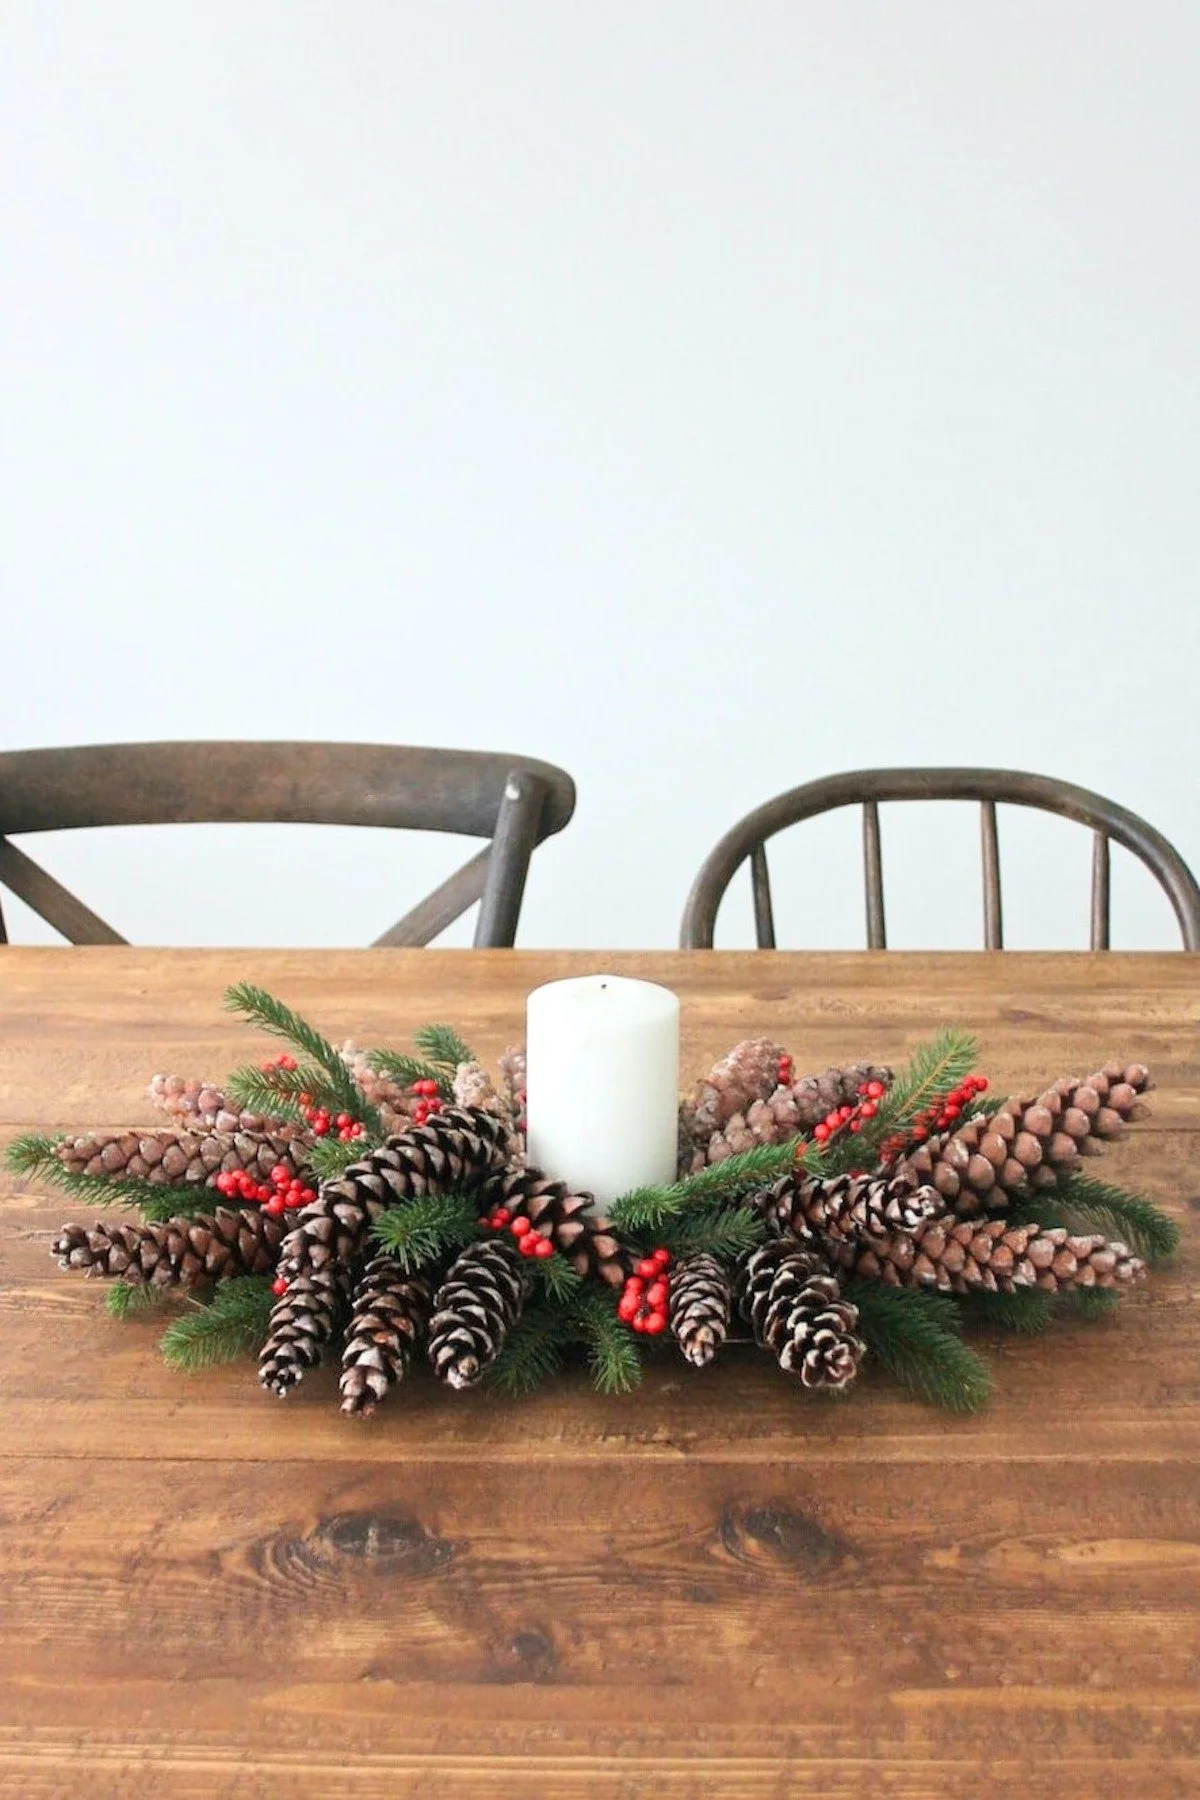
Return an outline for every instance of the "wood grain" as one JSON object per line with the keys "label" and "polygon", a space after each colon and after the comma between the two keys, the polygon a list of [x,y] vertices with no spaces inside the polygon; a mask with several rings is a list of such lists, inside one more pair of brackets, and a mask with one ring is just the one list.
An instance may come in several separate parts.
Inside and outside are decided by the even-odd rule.
{"label": "wood grain", "polygon": [[528,987],[599,963],[666,981],[681,992],[689,1073],[748,1031],[772,1031],[811,1067],[858,1052],[892,1059],[948,1019],[980,1030],[987,1070],[1011,1086],[1123,1053],[1156,1067],[1155,1119],[1110,1160],[1186,1221],[1184,1254],[1101,1326],[1065,1326],[1037,1341],[989,1340],[1000,1393],[984,1416],[959,1422],[910,1402],[874,1372],[847,1404],[809,1403],[747,1350],[699,1379],[664,1358],[631,1399],[600,1399],[577,1370],[521,1407],[450,1396],[421,1378],[367,1426],[341,1420],[324,1370],[284,1405],[262,1394],[247,1367],[181,1379],[157,1359],[155,1322],[111,1323],[94,1287],[57,1273],[45,1252],[62,1207],[7,1177],[0,1195],[0,1795],[108,1796],[609,1800],[782,1800],[783,1796],[1160,1797],[1200,1794],[1200,1334],[1196,1226],[1200,1218],[1200,967],[1195,957],[661,955],[596,957],[447,952],[271,953],[11,950],[0,951],[0,1129],[117,1124],[146,1117],[144,1083],[157,1068],[217,1074],[259,1048],[220,1008],[231,978],[261,980],[335,1034],[399,1042],[427,1018],[450,1018],[490,1056],[518,1035]]}

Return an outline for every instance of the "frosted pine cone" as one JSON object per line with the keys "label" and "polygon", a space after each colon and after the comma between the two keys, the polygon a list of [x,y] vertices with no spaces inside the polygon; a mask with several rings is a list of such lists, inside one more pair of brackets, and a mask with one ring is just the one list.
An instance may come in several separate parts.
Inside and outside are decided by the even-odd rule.
{"label": "frosted pine cone", "polygon": [[529,1165],[514,1168],[488,1187],[487,1204],[493,1208],[506,1207],[514,1216],[519,1213],[528,1217],[536,1230],[546,1237],[580,1275],[595,1275],[612,1287],[620,1288],[630,1271],[633,1261],[604,1216],[595,1211],[593,1195],[573,1192],[567,1184],[554,1180]]}
{"label": "frosted pine cone", "polygon": [[831,1250],[835,1260],[862,1278],[882,1281],[888,1285],[927,1286],[950,1292],[993,1291],[1009,1292],[1022,1287],[1039,1287],[1053,1292],[1061,1288],[1113,1288],[1142,1278],[1146,1266],[1122,1242],[1108,1242],[1098,1235],[1074,1235],[1062,1228],[1047,1229],[1035,1224],[1012,1226],[1003,1219],[958,1222],[946,1218],[929,1221],[911,1232],[897,1231],[863,1244],[847,1242]]}
{"label": "frosted pine cone", "polygon": [[157,1074],[152,1078],[147,1095],[156,1107],[178,1121],[187,1131],[201,1134],[268,1133],[278,1138],[307,1137],[306,1128],[297,1121],[240,1110],[216,1084],[177,1075]]}
{"label": "frosted pine cone", "polygon": [[428,1355],[436,1375],[457,1390],[475,1386],[498,1356],[508,1333],[521,1312],[529,1276],[512,1238],[498,1237],[472,1242],[457,1255],[436,1295],[429,1330]]}
{"label": "frosted pine cone", "polygon": [[950,1207],[962,1217],[1007,1210],[1012,1198],[1039,1188],[1052,1188],[1082,1168],[1082,1156],[1100,1154],[1101,1141],[1123,1137],[1127,1123],[1148,1117],[1150,1108],[1140,1097],[1153,1085],[1145,1066],[1110,1064],[1086,1079],[1062,1078],[1040,1095],[1011,1100],[991,1118],[978,1115],[951,1135],[933,1138],[899,1162],[896,1172],[933,1185]]}
{"label": "frosted pine cone", "polygon": [[212,1214],[145,1223],[97,1221],[93,1226],[64,1225],[52,1249],[62,1268],[159,1287],[190,1286],[198,1282],[269,1273],[275,1266],[281,1242],[297,1216],[291,1212],[276,1217],[257,1207],[232,1208],[217,1207]]}
{"label": "frosted pine cone", "polygon": [[806,1387],[842,1388],[854,1378],[866,1349],[857,1334],[858,1310],[843,1298],[837,1278],[820,1256],[785,1239],[776,1239],[743,1254],[738,1263],[738,1299],[759,1344],[773,1353],[784,1370],[795,1373]]}
{"label": "frosted pine cone", "polygon": [[265,1183],[274,1167],[281,1164],[293,1175],[306,1173],[309,1167],[308,1149],[312,1139],[305,1134],[286,1135],[251,1131],[201,1133],[165,1130],[94,1134],[66,1140],[56,1150],[58,1158],[70,1173],[114,1178],[127,1177],[167,1186],[194,1184],[214,1186],[220,1173],[242,1171]]}
{"label": "frosted pine cone", "polygon": [[706,1253],[698,1253],[682,1260],[672,1274],[669,1299],[669,1325],[684,1357],[697,1368],[707,1365],[724,1342],[729,1330],[732,1306],[732,1287],[728,1272],[717,1258]]}
{"label": "frosted pine cone", "polygon": [[865,1242],[898,1231],[910,1231],[945,1212],[945,1202],[931,1186],[917,1187],[908,1176],[882,1177],[844,1175],[826,1178],[790,1174],[750,1199],[749,1205],[778,1227],[801,1240],[816,1237],[828,1242]]}
{"label": "frosted pine cone", "polygon": [[417,1343],[426,1335],[434,1289],[424,1273],[407,1273],[399,1259],[385,1251],[369,1262],[354,1293],[347,1327],[341,1379],[342,1411],[348,1415],[369,1416],[409,1368]]}

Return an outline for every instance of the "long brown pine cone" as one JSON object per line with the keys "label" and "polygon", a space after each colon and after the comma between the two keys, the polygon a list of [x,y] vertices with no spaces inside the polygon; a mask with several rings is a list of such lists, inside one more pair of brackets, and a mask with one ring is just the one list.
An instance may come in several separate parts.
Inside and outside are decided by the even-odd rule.
{"label": "long brown pine cone", "polygon": [[550,1178],[534,1166],[522,1166],[509,1171],[488,1186],[486,1204],[528,1217],[535,1230],[549,1239],[580,1276],[595,1275],[611,1287],[620,1287],[631,1272],[634,1258],[613,1232],[608,1220],[596,1210],[593,1195],[573,1192],[567,1184]]}
{"label": "long brown pine cone", "polygon": [[322,1185],[316,1199],[303,1209],[280,1251],[279,1274],[289,1285],[274,1309],[259,1362],[260,1381],[282,1396],[319,1360],[355,1284],[373,1224],[385,1209],[421,1195],[483,1191],[488,1177],[504,1166],[504,1124],[487,1112],[447,1109],[424,1124],[395,1136]]}
{"label": "long brown pine cone", "polygon": [[743,1201],[771,1223],[801,1240],[811,1236],[839,1242],[869,1241],[897,1230],[909,1230],[945,1212],[945,1202],[931,1186],[917,1187],[909,1176],[858,1176],[847,1174],[822,1179],[797,1173],[787,1176]]}
{"label": "long brown pine cone", "polygon": [[308,1147],[312,1140],[309,1134],[282,1135],[257,1131],[217,1132],[160,1130],[92,1134],[66,1140],[57,1147],[56,1156],[70,1173],[113,1178],[128,1177],[168,1186],[192,1184],[214,1186],[219,1173],[243,1170],[266,1184],[274,1167],[281,1164],[292,1174],[303,1174],[309,1169]]}
{"label": "long brown pine cone", "polygon": [[220,1086],[202,1079],[172,1074],[156,1074],[149,1084],[148,1097],[156,1107],[178,1121],[188,1131],[229,1133],[242,1132],[268,1132],[278,1137],[308,1136],[306,1127],[299,1122],[244,1110],[229,1100]]}
{"label": "long brown pine cone", "polygon": [[298,1216],[293,1211],[274,1217],[258,1207],[236,1208],[217,1207],[213,1213],[158,1222],[132,1222],[98,1221],[90,1227],[65,1224],[51,1249],[62,1267],[97,1276],[162,1287],[183,1286],[235,1276],[267,1274],[275,1268],[281,1243]]}
{"label": "long brown pine cone", "polygon": [[426,1332],[432,1307],[433,1287],[426,1273],[408,1273],[398,1258],[385,1251],[368,1262],[352,1298],[340,1378],[341,1410],[348,1415],[369,1416],[408,1370],[416,1348]]}
{"label": "long brown pine cone", "polygon": [[1004,1218],[970,1221],[941,1218],[867,1242],[831,1244],[832,1259],[861,1277],[896,1286],[927,1286],[950,1292],[992,1291],[1009,1292],[1025,1286],[1053,1291],[1069,1288],[1113,1288],[1142,1278],[1146,1265],[1120,1241],[1106,1241],[1101,1235],[1075,1235],[1062,1228],[1045,1228],[1035,1224],[1012,1226]]}
{"label": "long brown pine cone", "polygon": [[707,1165],[765,1144],[779,1144],[798,1134],[810,1132],[834,1107],[855,1102],[863,1085],[876,1080],[886,1087],[892,1080],[891,1068],[869,1064],[851,1064],[775,1085],[726,1116],[719,1126],[703,1135],[707,1115],[694,1104],[681,1108],[680,1160],[681,1172],[694,1172]]}
{"label": "long brown pine cone", "polygon": [[746,1252],[738,1261],[737,1298],[758,1343],[773,1353],[784,1370],[796,1374],[805,1387],[839,1389],[855,1377],[866,1347],[856,1333],[858,1310],[842,1296],[838,1279],[822,1256],[786,1238],[777,1238]]}
{"label": "long brown pine cone", "polygon": [[1148,1070],[1141,1064],[1124,1065],[1113,1062],[1085,1079],[1064,1077],[1040,1095],[1009,1100],[992,1118],[977,1116],[951,1135],[931,1139],[897,1163],[895,1172],[932,1185],[953,1211],[963,1218],[1006,1211],[1012,1199],[1039,1188],[1050,1189],[1081,1169],[1083,1156],[1100,1154],[1101,1141],[1124,1137],[1127,1124],[1149,1116],[1150,1108],[1140,1097],[1153,1086]]}
{"label": "long brown pine cone", "polygon": [[732,1283],[727,1269],[715,1256],[701,1252],[682,1259],[672,1273],[669,1296],[669,1326],[685,1359],[697,1367],[704,1367],[712,1360],[728,1335],[733,1303]]}
{"label": "long brown pine cone", "polygon": [[435,1296],[428,1337],[428,1356],[437,1377],[456,1389],[474,1387],[497,1359],[507,1335],[520,1314],[530,1282],[529,1272],[511,1237],[498,1236],[469,1243],[454,1260]]}

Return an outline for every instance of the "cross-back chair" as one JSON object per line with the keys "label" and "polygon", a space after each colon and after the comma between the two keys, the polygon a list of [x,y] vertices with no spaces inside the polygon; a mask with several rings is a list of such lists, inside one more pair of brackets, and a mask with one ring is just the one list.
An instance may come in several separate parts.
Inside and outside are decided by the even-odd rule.
{"label": "cross-back chair", "polygon": [[[379,945],[425,945],[477,900],[481,902],[474,942],[481,947],[508,947],[514,942],[530,858],[536,845],[568,824],[574,809],[575,787],[568,773],[548,763],[506,754],[394,746],[285,742],[179,742],[36,749],[0,753],[0,881],[73,944],[120,944],[127,941],[15,844],[10,836],[44,831],[119,825],[230,822],[295,822],[447,832],[489,841],[466,863],[374,941]],[[0,943],[8,941],[0,912]]]}
{"label": "cross-back chair", "polygon": [[1165,837],[1133,812],[1085,788],[1033,773],[985,769],[883,769],[840,773],[799,786],[770,800],[747,815],[722,838],[701,867],[688,898],[681,929],[683,948],[711,948],[718,909],[733,876],[746,860],[750,865],[758,947],[775,948],[775,929],[766,844],[779,830],[848,804],[861,806],[868,949],[887,948],[879,806],[890,801],[969,800],[980,805],[983,885],[984,948],[1003,949],[1003,935],[997,805],[1012,804],[1054,813],[1092,829],[1091,949],[1110,948],[1110,842],[1123,844],[1152,872],[1173,907],[1186,950],[1200,949],[1200,888],[1184,860]]}

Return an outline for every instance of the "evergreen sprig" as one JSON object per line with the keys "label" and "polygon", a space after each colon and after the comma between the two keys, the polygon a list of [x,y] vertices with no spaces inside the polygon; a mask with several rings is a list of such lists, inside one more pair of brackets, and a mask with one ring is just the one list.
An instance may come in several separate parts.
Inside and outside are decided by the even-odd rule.
{"label": "evergreen sprig", "polygon": [[[745,1207],[736,1206],[720,1212],[698,1210],[666,1225],[657,1239],[677,1258],[704,1252],[730,1262],[762,1240],[766,1233],[766,1223],[758,1214]],[[648,1240],[643,1247],[651,1248]]]}
{"label": "evergreen sprig", "polygon": [[917,1396],[959,1413],[975,1412],[986,1403],[991,1391],[991,1377],[985,1362],[962,1341],[960,1312],[952,1299],[921,1289],[892,1288],[876,1282],[856,1280],[845,1284],[845,1297],[859,1309],[859,1330],[872,1354],[898,1380]]}
{"label": "evergreen sprig", "polygon": [[354,1079],[345,1061],[334,1045],[290,1007],[254,984],[244,982],[232,985],[226,992],[225,1001],[227,1009],[238,1013],[264,1031],[291,1044],[324,1071],[326,1089],[338,1108],[361,1120],[374,1133],[381,1133],[381,1123],[376,1109],[370,1104]]}
{"label": "evergreen sprig", "polygon": [[478,1208],[474,1201],[461,1194],[419,1196],[383,1211],[375,1221],[374,1232],[379,1244],[398,1258],[407,1273],[444,1254],[459,1249],[476,1235],[479,1222]]}
{"label": "evergreen sprig", "polygon": [[1083,1175],[1074,1175],[1058,1191],[1057,1197],[1068,1218],[1087,1229],[1103,1231],[1106,1236],[1122,1240],[1146,1260],[1162,1260],[1174,1254],[1179,1247],[1180,1233],[1178,1225],[1150,1199]]}
{"label": "evergreen sprig", "polygon": [[801,1140],[793,1138],[781,1144],[763,1145],[712,1164],[673,1183],[639,1188],[619,1197],[608,1210],[610,1220],[617,1232],[636,1237],[654,1233],[658,1242],[667,1225],[695,1207],[720,1207],[744,1194],[769,1185],[797,1166],[798,1153],[803,1166],[815,1171],[823,1167],[819,1152],[812,1146],[801,1148]]}
{"label": "evergreen sprig", "polygon": [[489,1383],[508,1398],[525,1398],[561,1367],[563,1349],[574,1328],[574,1322],[560,1310],[530,1302],[523,1310],[515,1325],[506,1336],[499,1355],[488,1374]]}
{"label": "evergreen sprig", "polygon": [[1042,1289],[1025,1287],[1011,1292],[981,1292],[963,1297],[959,1302],[965,1321],[985,1327],[1008,1331],[1023,1335],[1035,1335],[1048,1327],[1054,1315],[1054,1307],[1051,1295]]}
{"label": "evergreen sprig", "polygon": [[581,1296],[577,1305],[578,1334],[586,1345],[594,1384],[600,1392],[607,1394],[626,1393],[639,1384],[642,1377],[642,1365],[636,1339],[618,1318],[613,1304],[599,1294],[590,1293]]}
{"label": "evergreen sprig", "polygon": [[410,1088],[419,1081],[434,1081],[443,1100],[453,1098],[452,1077],[445,1068],[423,1059],[386,1048],[376,1048],[366,1052],[366,1060],[373,1070],[390,1078],[403,1088]]}
{"label": "evergreen sprig", "polygon": [[1120,1304],[1120,1296],[1117,1290],[1109,1288],[1071,1288],[1060,1293],[1056,1298],[1060,1309],[1067,1314],[1073,1314],[1089,1323],[1108,1317]]}
{"label": "evergreen sprig", "polygon": [[8,1146],[5,1159],[10,1171],[43,1179],[76,1199],[95,1207],[137,1207],[146,1221],[159,1222],[211,1210],[219,1198],[212,1189],[196,1181],[173,1185],[135,1177],[94,1175],[67,1169],[56,1153],[63,1139],[29,1133],[20,1136]]}
{"label": "evergreen sprig", "polygon": [[366,1134],[344,1142],[332,1136],[316,1139],[306,1152],[312,1176],[318,1183],[341,1176],[347,1168],[367,1155],[377,1145],[375,1140]]}
{"label": "evergreen sprig", "polygon": [[294,1071],[279,1070],[269,1072],[247,1064],[230,1072],[226,1082],[226,1094],[243,1110],[260,1114],[269,1120],[304,1123],[304,1116],[296,1096],[301,1092],[314,1091],[304,1082],[291,1093],[282,1079],[294,1073],[316,1076],[316,1089],[324,1085],[323,1071],[308,1067]]}
{"label": "evergreen sprig", "polygon": [[148,1283],[135,1283],[119,1280],[108,1285],[105,1300],[106,1311],[114,1318],[124,1320],[157,1309],[162,1306],[169,1296],[170,1289]]}
{"label": "evergreen sprig", "polygon": [[258,1276],[240,1276],[219,1283],[210,1302],[190,1302],[189,1309],[168,1326],[161,1341],[164,1360],[174,1369],[191,1372],[230,1361],[256,1350],[266,1338],[274,1300],[268,1279]]}
{"label": "evergreen sprig", "polygon": [[536,1280],[541,1286],[549,1302],[560,1305],[570,1300],[580,1290],[583,1278],[576,1272],[562,1255],[556,1252],[548,1257],[533,1258],[532,1266]]}
{"label": "evergreen sprig", "polygon": [[414,1041],[419,1051],[432,1063],[447,1069],[452,1079],[458,1065],[475,1061],[473,1052],[454,1028],[446,1024],[433,1023],[423,1026],[414,1033]]}
{"label": "evergreen sprig", "polygon": [[897,1134],[906,1134],[917,1115],[943,1098],[973,1070],[978,1058],[978,1040],[972,1033],[949,1027],[940,1029],[934,1038],[917,1046],[888,1089],[872,1119],[865,1122],[859,1134],[841,1133],[826,1147],[826,1172],[841,1173],[848,1169],[872,1165],[885,1138]]}

